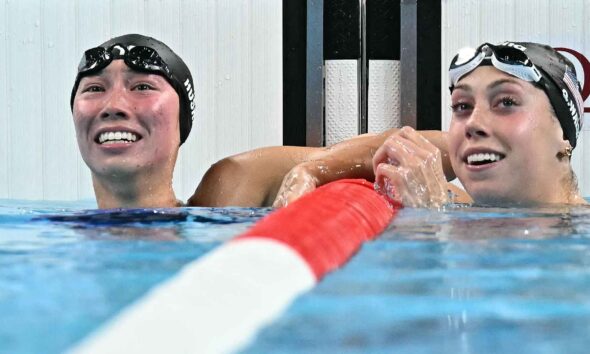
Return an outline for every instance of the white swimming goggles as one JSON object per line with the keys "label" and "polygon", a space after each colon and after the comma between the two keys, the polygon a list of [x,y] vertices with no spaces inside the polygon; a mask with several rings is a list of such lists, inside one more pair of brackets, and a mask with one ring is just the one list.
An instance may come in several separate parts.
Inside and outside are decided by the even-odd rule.
{"label": "white swimming goggles", "polygon": [[462,77],[466,75],[482,64],[487,59],[495,68],[525,81],[539,83],[543,77],[539,71],[523,51],[511,46],[501,45],[496,46],[489,43],[484,43],[476,49],[470,48],[463,48],[457,53],[451,62],[449,73],[450,90],[452,91],[454,87]]}

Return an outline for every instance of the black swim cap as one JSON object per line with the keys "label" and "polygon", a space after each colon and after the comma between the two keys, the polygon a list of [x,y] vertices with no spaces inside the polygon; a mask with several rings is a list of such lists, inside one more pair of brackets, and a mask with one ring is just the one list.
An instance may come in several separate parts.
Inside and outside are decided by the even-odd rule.
{"label": "black swim cap", "polygon": [[569,140],[572,147],[576,146],[578,136],[582,127],[584,110],[583,101],[581,94],[581,87],[577,78],[575,67],[567,58],[548,45],[526,42],[506,42],[502,45],[511,45],[519,49],[518,46],[522,47],[524,52],[534,65],[549,78],[552,84],[546,87],[542,87],[548,96],[562,127],[565,137]]}
{"label": "black swim cap", "polygon": [[180,131],[180,145],[185,142],[191,130],[196,105],[193,80],[190,71],[184,61],[165,44],[153,38],[137,34],[129,34],[113,38],[97,47],[87,50],[81,60],[71,95],[71,108],[73,109],[74,100],[81,78],[93,74],[103,69],[114,59],[125,59],[126,64],[135,70],[159,74],[167,80],[178,94],[180,105],[179,125]]}

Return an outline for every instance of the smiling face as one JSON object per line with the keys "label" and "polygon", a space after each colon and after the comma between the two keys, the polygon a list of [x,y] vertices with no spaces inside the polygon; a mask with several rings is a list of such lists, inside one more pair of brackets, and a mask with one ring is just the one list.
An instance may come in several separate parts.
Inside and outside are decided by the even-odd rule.
{"label": "smiling face", "polygon": [[452,105],[453,113],[449,133],[449,146],[451,162],[457,176],[476,203],[487,204],[527,204],[561,202],[560,198],[563,194],[563,182],[569,171],[569,162],[564,162],[556,157],[567,145],[563,138],[563,133],[545,93],[531,84],[504,73],[491,66],[483,66],[476,69],[459,81],[452,93]]}
{"label": "smiling face", "polygon": [[74,99],[73,114],[79,148],[83,158],[95,177],[128,177],[138,173],[168,173],[171,179],[179,145],[179,98],[175,90],[162,76],[134,71],[127,67],[122,60],[115,60],[95,75],[85,77],[81,80]]}

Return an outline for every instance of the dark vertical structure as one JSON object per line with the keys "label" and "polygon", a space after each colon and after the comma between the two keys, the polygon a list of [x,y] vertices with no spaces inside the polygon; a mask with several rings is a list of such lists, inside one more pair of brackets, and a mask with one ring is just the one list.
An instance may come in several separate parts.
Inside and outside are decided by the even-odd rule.
{"label": "dark vertical structure", "polygon": [[283,0],[283,145],[306,146],[306,17],[306,1],[301,1]]}
{"label": "dark vertical structure", "polygon": [[417,40],[417,128],[421,130],[441,130],[441,70],[447,70],[447,68],[441,68],[441,1],[418,0],[417,7],[417,20],[418,25]]}
{"label": "dark vertical structure", "polygon": [[[323,0],[323,54],[325,60],[352,59],[360,59],[364,54],[368,60],[400,60],[400,48],[404,45],[400,41],[400,26],[402,21],[400,7],[404,0]],[[306,109],[307,105],[306,78],[308,71],[306,65],[308,44],[307,39],[308,32],[307,23],[308,1],[299,1],[283,0],[283,145],[308,146],[306,139]],[[441,129],[441,95],[440,88],[441,66],[440,62],[441,52],[441,5],[439,1],[416,0],[416,96],[417,129]],[[366,2],[366,28],[365,47],[358,39],[362,37],[361,8],[361,1]],[[367,52],[362,53],[363,47]]]}
{"label": "dark vertical structure", "polygon": [[386,0],[367,0],[367,54],[369,60],[400,60],[400,35],[399,31],[400,21],[400,7],[398,1]]}
{"label": "dark vertical structure", "polygon": [[360,27],[359,0],[326,0],[324,4],[324,60],[359,59],[361,54],[360,37]]}

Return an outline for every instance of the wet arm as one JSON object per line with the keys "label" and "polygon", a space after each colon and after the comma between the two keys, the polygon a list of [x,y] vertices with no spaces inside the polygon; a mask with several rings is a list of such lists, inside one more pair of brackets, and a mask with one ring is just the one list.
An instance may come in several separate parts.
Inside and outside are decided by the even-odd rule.
{"label": "wet arm", "polygon": [[[326,148],[296,147],[272,147],[257,149],[220,160],[209,169],[188,203],[197,206],[270,206],[279,192],[291,200],[318,186],[341,178],[364,178],[373,181],[372,157],[390,134],[395,133],[397,129],[392,130],[376,135],[365,134]],[[441,131],[423,131],[422,134],[441,150],[442,154],[446,156],[446,137]],[[442,160],[448,180],[455,178],[447,158]],[[308,191],[309,183],[314,184]],[[289,193],[289,188],[294,193]]]}
{"label": "wet arm", "polygon": [[[324,150],[317,159],[312,160],[301,163],[294,167],[286,176],[274,202],[274,206],[284,206],[303,195],[324,184],[338,179],[349,178],[364,178],[373,182],[374,175],[372,160],[375,153],[383,144],[387,138],[398,133],[399,129],[392,129],[377,135],[362,135],[335,145]],[[448,156],[447,150],[446,133],[439,131],[423,131],[418,132],[440,150],[442,165],[446,179],[451,180],[455,178]]]}

